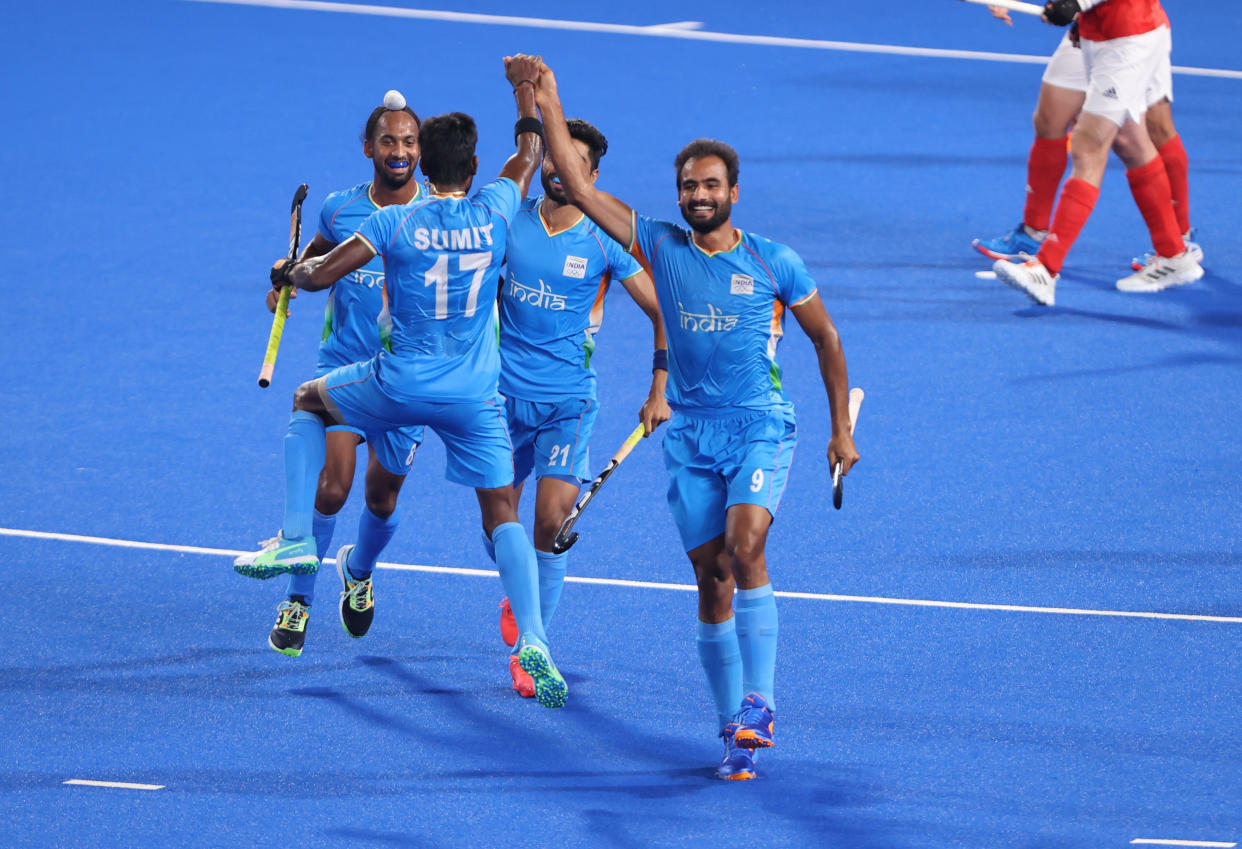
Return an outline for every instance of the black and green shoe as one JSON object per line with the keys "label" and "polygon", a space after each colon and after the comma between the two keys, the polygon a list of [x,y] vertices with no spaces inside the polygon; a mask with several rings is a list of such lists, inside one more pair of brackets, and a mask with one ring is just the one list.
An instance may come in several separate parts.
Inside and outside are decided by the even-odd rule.
{"label": "black and green shoe", "polygon": [[364,579],[356,579],[349,569],[348,563],[355,546],[351,544],[340,547],[336,559],[336,568],[343,587],[339,606],[341,622],[345,630],[351,637],[360,638],[367,633],[372,623],[375,614],[372,580],[369,576]]}
{"label": "black and green shoe", "polygon": [[288,656],[296,657],[301,654],[304,645],[306,627],[309,615],[309,606],[299,601],[302,597],[298,596],[281,603],[278,607],[278,620],[269,635],[269,644],[272,649]]}

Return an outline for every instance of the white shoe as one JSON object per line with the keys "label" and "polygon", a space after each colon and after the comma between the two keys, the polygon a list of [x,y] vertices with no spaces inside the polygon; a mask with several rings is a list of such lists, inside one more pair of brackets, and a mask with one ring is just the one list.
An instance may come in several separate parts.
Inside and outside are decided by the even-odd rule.
{"label": "white shoe", "polygon": [[1036,258],[1021,263],[1001,260],[994,263],[993,269],[998,279],[1010,286],[1023,292],[1035,302],[1047,306],[1055,305],[1055,289],[1058,276],[1050,273]]}
{"label": "white shoe", "polygon": [[1172,286],[1183,285],[1200,279],[1205,272],[1191,251],[1188,249],[1182,253],[1170,258],[1155,256],[1140,271],[1116,281],[1117,290],[1131,292],[1156,292]]}
{"label": "white shoe", "polygon": [[[1195,230],[1193,228],[1183,235],[1185,249],[1196,262],[1203,265],[1204,259],[1204,253],[1200,244],[1194,240]],[[1133,271],[1140,271],[1158,255],[1150,251],[1139,257],[1132,258],[1131,267]]]}

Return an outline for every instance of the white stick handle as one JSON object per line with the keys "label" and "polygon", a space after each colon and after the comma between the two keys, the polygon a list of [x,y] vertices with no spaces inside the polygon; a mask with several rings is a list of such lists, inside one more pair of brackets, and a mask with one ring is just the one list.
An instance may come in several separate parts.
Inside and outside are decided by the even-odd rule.
{"label": "white stick handle", "polygon": [[965,0],[963,1],[983,5],[997,6],[1011,11],[1038,16],[1042,16],[1045,12],[1043,6],[1017,0]]}
{"label": "white stick handle", "polygon": [[861,404],[864,398],[864,392],[860,387],[856,387],[850,390],[848,407],[850,418],[850,427],[851,435],[853,434],[857,421]]}

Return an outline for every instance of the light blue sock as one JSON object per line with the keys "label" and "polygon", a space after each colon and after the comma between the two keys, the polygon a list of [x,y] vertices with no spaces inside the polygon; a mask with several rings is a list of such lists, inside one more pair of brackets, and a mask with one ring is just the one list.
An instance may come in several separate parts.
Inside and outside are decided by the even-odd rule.
{"label": "light blue sock", "polygon": [[491,539],[486,534],[482,534],[482,539],[486,552],[493,563],[496,563],[496,556],[495,547]]}
{"label": "light blue sock", "polygon": [[316,542],[318,555],[321,559],[330,556],[330,547],[334,533],[336,521],[336,514],[328,515],[321,513],[316,508],[313,512],[312,527],[312,533]]}
{"label": "light blue sock", "polygon": [[742,687],[742,659],[739,647],[735,618],[731,618],[715,625],[698,621],[696,643],[700,662],[706,674],[717,714],[719,728],[723,729],[737,710],[743,696]]}
{"label": "light blue sock", "polygon": [[393,536],[399,523],[396,511],[386,519],[381,519],[368,508],[364,508],[359,521],[359,527],[356,545],[349,559],[349,570],[353,577],[361,580],[370,576],[374,570],[376,560]]}
{"label": "light blue sock", "polygon": [[[313,512],[312,525],[312,534],[315,538],[318,554],[321,560],[328,555],[328,551],[334,531],[336,516],[322,514],[316,508]],[[314,590],[318,571],[303,575],[290,573],[287,596],[301,595],[305,597],[307,606],[313,604]]]}
{"label": "light blue sock", "polygon": [[508,596],[520,634],[533,636],[546,643],[546,636],[540,616],[538,566],[534,550],[521,525],[515,521],[498,525],[493,531],[491,537],[503,587]]}
{"label": "light blue sock", "polygon": [[761,587],[738,591],[734,603],[738,639],[742,660],[742,684],[743,694],[756,692],[763,696],[770,708],[775,711],[773,692],[778,629],[778,617],[773,589],[770,583]]}
{"label": "light blue sock", "polygon": [[560,599],[565,580],[567,552],[556,554],[536,550],[538,571],[541,618],[544,629],[547,630]]}
{"label": "light blue sock", "polygon": [[293,411],[284,443],[284,455],[286,479],[285,512],[281,533],[287,540],[312,536],[312,514],[318,479],[325,461],[325,425],[317,415],[304,411]]}

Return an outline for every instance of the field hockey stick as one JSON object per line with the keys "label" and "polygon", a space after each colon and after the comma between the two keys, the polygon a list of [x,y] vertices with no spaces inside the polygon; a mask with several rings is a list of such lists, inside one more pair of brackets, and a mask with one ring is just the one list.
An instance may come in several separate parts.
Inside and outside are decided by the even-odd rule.
{"label": "field hockey stick", "polygon": [[1025,2],[1021,2],[1021,0],[964,0],[964,2],[1001,7],[1007,10],[1037,16],[1042,16],[1045,11],[1043,6]]}
{"label": "field hockey stick", "polygon": [[[257,384],[264,389],[270,385],[278,350],[283,332],[283,328],[288,314],[288,303],[292,286],[286,283],[280,290],[266,351]],[[302,205],[308,193],[308,184],[300,184],[292,201],[288,263],[292,263],[296,260],[300,237]]]}
{"label": "field hockey stick", "polygon": [[552,545],[552,553],[557,554],[565,552],[577,542],[579,534],[571,531],[582,512],[605,482],[642,438],[646,432],[644,424],[640,424],[627,438],[602,471],[593,481],[587,490],[574,505],[569,514],[560,527]]}
{"label": "field hockey stick", "polygon": [[[858,418],[860,407],[864,397],[864,391],[858,386],[849,391],[848,411],[850,418],[850,432],[852,437]],[[833,468],[833,505],[835,509],[841,509],[843,498],[843,463],[839,458]]]}

